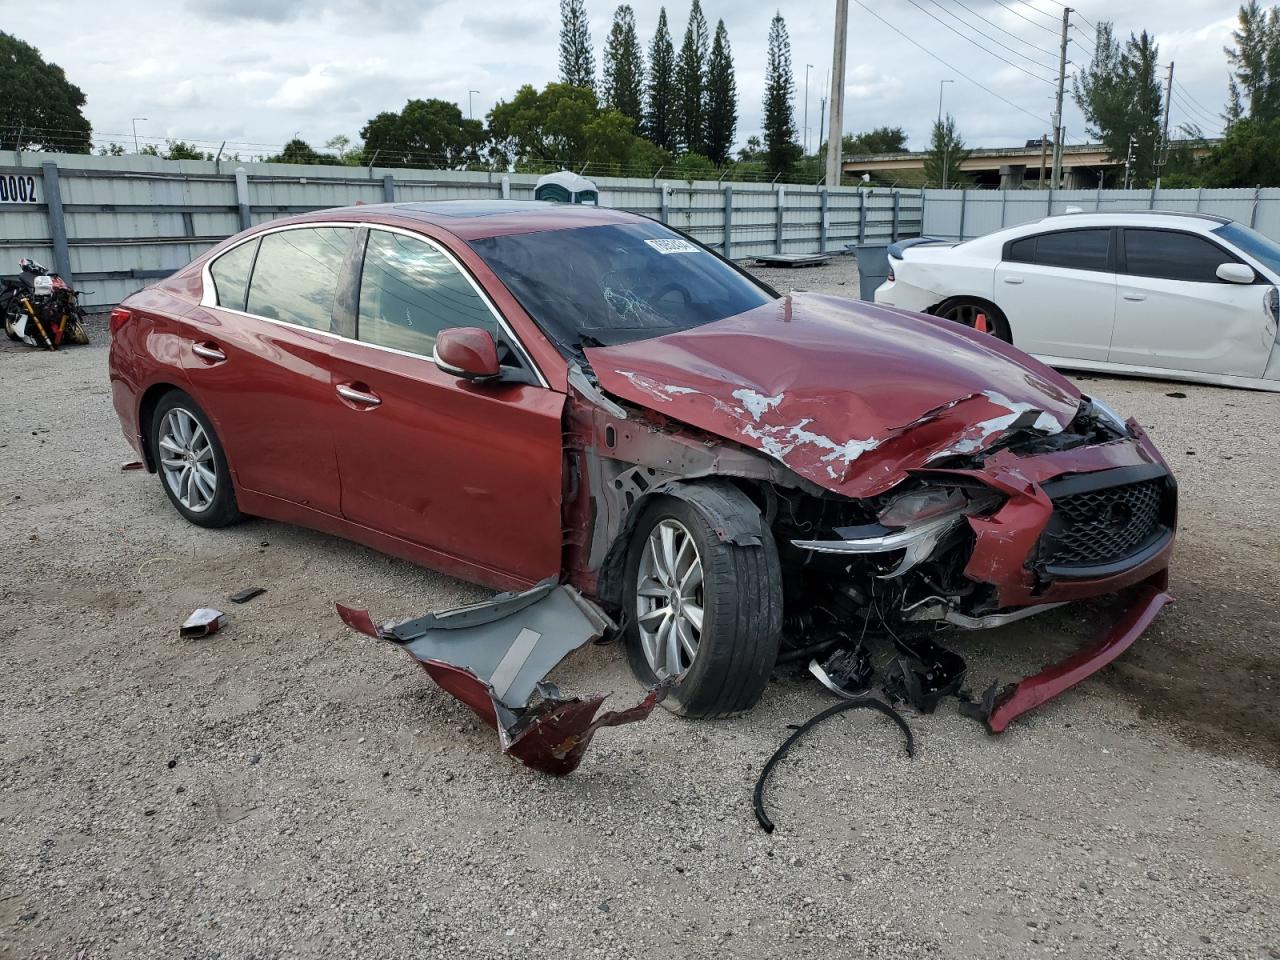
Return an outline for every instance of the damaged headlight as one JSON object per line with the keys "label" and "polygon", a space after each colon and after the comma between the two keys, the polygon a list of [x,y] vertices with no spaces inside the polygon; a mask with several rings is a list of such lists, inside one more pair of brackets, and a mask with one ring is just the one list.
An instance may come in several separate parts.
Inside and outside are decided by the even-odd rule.
{"label": "damaged headlight", "polygon": [[884,527],[903,528],[932,519],[948,515],[981,513],[999,504],[1002,498],[998,493],[980,488],[970,489],[955,487],[928,487],[904,495],[893,500],[877,517]]}
{"label": "damaged headlight", "polygon": [[1105,424],[1114,430],[1121,436],[1128,436],[1129,432],[1125,419],[1104,402],[1095,396],[1088,399],[1090,412],[1094,418]]}

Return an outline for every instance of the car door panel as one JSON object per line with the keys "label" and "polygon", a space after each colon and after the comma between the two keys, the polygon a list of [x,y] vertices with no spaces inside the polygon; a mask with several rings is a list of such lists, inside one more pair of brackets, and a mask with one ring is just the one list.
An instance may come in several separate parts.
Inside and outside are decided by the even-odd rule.
{"label": "car door panel", "polygon": [[1106,360],[1115,318],[1116,278],[1110,261],[1110,229],[1063,230],[1024,238],[1011,245],[995,271],[993,299],[1007,317],[1015,346],[1031,354],[1077,359]]}
{"label": "car door panel", "polygon": [[337,398],[340,386],[378,399],[376,404],[341,399],[333,423],[342,482],[342,513],[348,520],[531,583],[556,574],[561,566],[562,430],[563,394],[530,384],[472,384],[440,371],[430,359],[343,340],[336,345],[331,393]]}
{"label": "car door panel", "polygon": [[1119,276],[1116,325],[1109,357],[1110,362],[1223,375],[1261,377],[1273,342],[1275,325],[1267,300],[1269,284],[1237,284],[1220,281],[1213,275],[1218,262],[1232,262],[1238,259],[1201,237],[1176,231],[1125,229],[1126,271]]}

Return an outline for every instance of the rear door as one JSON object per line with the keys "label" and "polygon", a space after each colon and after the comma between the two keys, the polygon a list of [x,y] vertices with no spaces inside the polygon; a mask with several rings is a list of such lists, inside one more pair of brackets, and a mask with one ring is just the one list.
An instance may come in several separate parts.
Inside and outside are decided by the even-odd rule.
{"label": "rear door", "polygon": [[[561,567],[562,425],[563,394],[548,389],[475,281],[443,246],[413,233],[374,227],[367,232],[357,299],[356,339],[337,342],[331,389],[340,402],[333,424],[342,481],[342,512],[348,520],[426,547],[460,562],[455,572],[490,583],[533,582],[558,573]],[[435,337],[442,329],[465,326],[486,328],[497,338],[505,381],[478,385],[440,371],[432,359]]]}
{"label": "rear door", "polygon": [[1274,337],[1274,323],[1266,298],[1271,287],[1269,283],[1237,284],[1220,280],[1215,272],[1222,263],[1241,263],[1240,258],[1203,236],[1179,230],[1125,227],[1123,231],[1116,323],[1109,359],[1115,363],[1257,378],[1263,373]]}
{"label": "rear door", "polygon": [[1114,230],[1104,227],[1089,227],[1048,232],[1009,242],[995,274],[993,298],[1007,316],[1015,345],[1028,353],[1067,358],[1106,361],[1115,317],[1116,279],[1113,256]]}
{"label": "rear door", "polygon": [[238,483],[247,490],[297,503],[336,516],[340,515],[340,487],[330,421],[338,406],[331,387],[332,324],[335,298],[355,229],[345,226],[289,227],[256,237],[224,253],[211,263],[203,302],[185,321],[191,339],[184,347],[189,379],[198,402],[212,418]]}

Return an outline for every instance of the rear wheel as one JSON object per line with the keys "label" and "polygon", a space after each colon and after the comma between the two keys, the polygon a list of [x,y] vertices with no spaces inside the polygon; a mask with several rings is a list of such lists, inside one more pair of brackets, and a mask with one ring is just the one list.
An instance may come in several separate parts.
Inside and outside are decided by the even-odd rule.
{"label": "rear wheel", "polygon": [[630,667],[645,685],[678,676],[663,706],[688,717],[715,717],[750,709],[762,695],[776,660],[781,635],[782,589],[778,552],[766,527],[761,546],[745,546],[722,541],[697,507],[679,498],[658,497],[644,511],[635,530],[627,562],[627,626],[625,640]]}
{"label": "rear wheel", "polygon": [[241,519],[225,455],[209,419],[188,394],[175,390],[161,398],[152,416],[151,449],[164,490],[176,509],[190,522],[205,527],[223,527]]}
{"label": "rear wheel", "polygon": [[991,304],[973,298],[957,298],[943,302],[934,312],[936,316],[976,329],[979,315],[984,316],[988,332],[1007,343],[1012,343],[1011,331],[1007,320],[999,309]]}

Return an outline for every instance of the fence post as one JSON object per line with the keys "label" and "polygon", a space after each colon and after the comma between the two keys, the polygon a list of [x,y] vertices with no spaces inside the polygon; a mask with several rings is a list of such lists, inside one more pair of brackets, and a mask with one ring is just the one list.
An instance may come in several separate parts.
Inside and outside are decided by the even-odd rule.
{"label": "fence post", "polygon": [[859,202],[858,246],[864,245],[866,233],[866,223],[867,219],[866,212],[867,200],[871,191],[858,188],[857,191]]}
{"label": "fence post", "polygon": [[[1204,189],[1203,187],[1199,187],[1197,194],[1195,212],[1200,214]],[[1257,196],[1255,192],[1255,201]]]}
{"label": "fence post", "polygon": [[660,219],[664,224],[669,222],[670,212],[670,203],[669,184],[664,182],[661,187],[660,202]]}
{"label": "fence post", "polygon": [[776,188],[776,202],[777,206],[776,217],[776,230],[775,253],[780,254],[783,252],[783,237],[785,206],[785,188],[782,184],[778,184]]}
{"label": "fence post", "polygon": [[820,191],[820,205],[819,238],[820,247],[819,252],[825,254],[828,246],[828,242],[830,215],[830,194],[828,188],[824,187]]}
{"label": "fence post", "polygon": [[[897,241],[899,230],[900,208],[900,194],[896,189],[893,193],[892,219],[891,228],[891,243]],[[1003,214],[1002,216],[1002,227],[1003,225]]]}
{"label": "fence post", "polygon": [[511,185],[509,176],[504,175],[501,180],[501,198],[505,200],[510,199],[511,193]]}
{"label": "fence post", "polygon": [[1260,185],[1255,188],[1254,198],[1251,211],[1250,226],[1253,229],[1256,225],[1257,214],[1260,198]]}
{"label": "fence post", "polygon": [[964,240],[964,232],[967,204],[967,195],[966,191],[963,187],[960,191],[960,200],[961,206],[960,211],[959,238],[960,242]]}
{"label": "fence post", "polygon": [[383,201],[389,203],[393,202],[395,198],[395,194],[394,179],[392,174],[385,174],[382,181],[383,193]]}
{"label": "fence post", "polygon": [[731,259],[732,231],[733,189],[731,185],[727,185],[723,188],[724,200],[724,213],[722,252],[725,259]]}
{"label": "fence post", "polygon": [[1052,211],[1054,188],[1055,187],[1051,186],[1048,189],[1046,200],[1046,209],[1045,216],[1052,216]]}
{"label": "fence post", "polygon": [[1006,221],[1006,207],[1008,194],[1008,190],[1002,188],[1001,193],[1000,222],[1000,227],[1004,228]]}
{"label": "fence post", "polygon": [[247,171],[242,166],[235,171],[235,186],[240,226],[242,230],[250,227],[252,223]]}
{"label": "fence post", "polygon": [[1149,204],[1148,209],[1153,210],[1155,206],[1155,200],[1156,188],[1153,186],[1150,191],[1149,200]]}
{"label": "fence post", "polygon": [[58,168],[54,161],[43,161],[42,172],[48,222],[54,253],[55,270],[69,285],[73,282],[63,208],[61,197]]}

